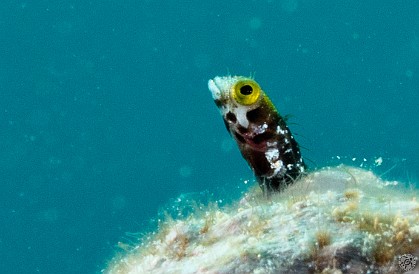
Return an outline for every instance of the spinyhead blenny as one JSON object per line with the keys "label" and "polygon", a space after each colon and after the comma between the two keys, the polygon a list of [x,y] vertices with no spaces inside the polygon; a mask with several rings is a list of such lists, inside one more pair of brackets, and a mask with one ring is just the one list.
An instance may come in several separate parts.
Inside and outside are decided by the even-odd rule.
{"label": "spinyhead blenny", "polygon": [[256,81],[251,78],[240,76],[226,76],[224,77],[216,77],[208,81],[208,87],[211,92],[215,102],[220,111],[227,129],[237,143],[242,155],[248,163],[253,171],[264,193],[269,194],[275,191],[280,191],[304,173],[306,167],[300,153],[299,145],[294,138],[284,119],[282,118],[269,98]]}

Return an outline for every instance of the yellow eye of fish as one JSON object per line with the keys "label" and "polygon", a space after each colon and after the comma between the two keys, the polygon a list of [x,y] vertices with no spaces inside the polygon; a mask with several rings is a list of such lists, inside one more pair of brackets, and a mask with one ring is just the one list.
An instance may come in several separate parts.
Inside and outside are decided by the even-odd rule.
{"label": "yellow eye of fish", "polygon": [[261,89],[258,84],[254,81],[250,79],[247,79],[243,80],[239,80],[232,88],[232,96],[236,102],[242,105],[250,105],[255,103],[258,99],[261,93]]}

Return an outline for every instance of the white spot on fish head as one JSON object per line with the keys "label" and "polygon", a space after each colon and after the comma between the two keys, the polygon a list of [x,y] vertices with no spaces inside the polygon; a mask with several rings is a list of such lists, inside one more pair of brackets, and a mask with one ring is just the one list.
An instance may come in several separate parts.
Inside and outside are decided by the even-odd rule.
{"label": "white spot on fish head", "polygon": [[235,113],[238,121],[240,125],[246,128],[249,126],[249,122],[246,115],[248,111],[248,107],[240,106],[238,106],[238,107],[234,109],[233,113]]}

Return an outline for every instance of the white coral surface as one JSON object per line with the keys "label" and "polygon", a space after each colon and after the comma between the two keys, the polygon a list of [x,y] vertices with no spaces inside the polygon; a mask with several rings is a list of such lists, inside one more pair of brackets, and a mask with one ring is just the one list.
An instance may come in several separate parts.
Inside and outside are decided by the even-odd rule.
{"label": "white coral surface", "polygon": [[158,230],[129,251],[118,255],[110,263],[104,273],[314,273],[403,273],[397,262],[398,256],[406,253],[419,256],[419,207],[416,190],[381,180],[370,171],[344,166],[325,168],[307,175],[280,194],[276,194],[269,198],[264,197],[259,189],[255,188],[231,205],[221,208],[208,206],[207,208],[180,220],[167,220]]}

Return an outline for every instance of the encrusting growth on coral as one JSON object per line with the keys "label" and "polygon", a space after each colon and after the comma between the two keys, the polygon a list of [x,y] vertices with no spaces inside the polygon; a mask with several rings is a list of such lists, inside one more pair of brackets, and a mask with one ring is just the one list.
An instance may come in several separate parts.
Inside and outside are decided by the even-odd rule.
{"label": "encrusting growth on coral", "polygon": [[399,255],[410,254],[419,258],[419,204],[416,200],[417,191],[385,182],[369,171],[345,166],[326,168],[309,174],[285,190],[266,199],[259,188],[253,188],[237,202],[222,208],[211,206],[187,217],[163,223],[157,231],[147,237],[129,252],[125,251],[114,258],[103,272],[108,273],[313,273],[404,273],[398,264]]}

